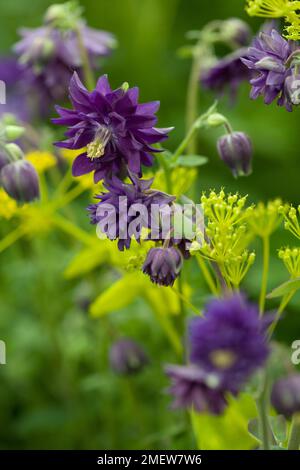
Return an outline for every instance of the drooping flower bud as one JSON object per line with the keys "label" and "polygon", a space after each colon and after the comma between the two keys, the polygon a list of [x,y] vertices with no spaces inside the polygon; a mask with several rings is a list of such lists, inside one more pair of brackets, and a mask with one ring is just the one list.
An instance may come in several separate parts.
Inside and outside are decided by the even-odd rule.
{"label": "drooping flower bud", "polygon": [[300,374],[293,374],[277,381],[274,385],[272,390],[271,399],[273,405],[277,412],[283,415],[288,418],[294,414],[300,412]]}
{"label": "drooping flower bud", "polygon": [[20,202],[30,202],[38,198],[39,198],[39,182],[37,173],[34,167],[28,162],[24,160],[18,160],[4,166],[1,171],[0,176],[1,185],[2,185],[4,189],[11,197]]}
{"label": "drooping flower bud", "polygon": [[123,374],[129,374],[136,373],[142,370],[149,361],[147,356],[145,352],[140,345],[130,339],[121,339],[115,342],[112,346],[109,353],[109,359],[111,367],[116,373]]}
{"label": "drooping flower bud", "polygon": [[219,138],[217,146],[219,155],[226,165],[230,168],[232,172],[235,177],[240,176],[245,176],[250,174],[252,170],[252,154],[253,154],[251,142],[249,138],[245,133],[241,132],[233,132]]}
{"label": "drooping flower bud", "polygon": [[237,18],[230,18],[223,22],[222,31],[224,39],[232,43],[237,47],[241,47],[249,45],[251,38],[251,30],[247,23]]}
{"label": "drooping flower bud", "polygon": [[148,253],[147,257],[145,261],[142,269],[145,274],[149,275],[152,282],[160,285],[167,286],[172,286],[175,280],[178,276],[181,270],[183,263],[183,258],[181,252],[177,248],[173,247],[167,248],[152,248]]}
{"label": "drooping flower bud", "polygon": [[285,81],[285,91],[290,101],[293,105],[299,105],[300,103],[300,75],[290,75]]}

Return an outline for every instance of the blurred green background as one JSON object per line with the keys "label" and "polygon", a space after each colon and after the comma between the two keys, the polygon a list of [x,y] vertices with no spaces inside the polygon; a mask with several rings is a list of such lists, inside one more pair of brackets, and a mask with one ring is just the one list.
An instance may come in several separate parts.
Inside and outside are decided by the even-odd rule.
{"label": "blurred green background", "polygon": [[[60,235],[51,233],[47,238],[18,243],[2,254],[0,260],[0,338],[7,343],[7,365],[0,367],[0,448],[71,448],[75,449],[194,448],[192,432],[183,413],[168,411],[169,397],[162,392],[168,383],[162,372],[162,364],[176,360],[162,332],[146,306],[138,300],[126,310],[112,314],[110,320],[122,334],[131,336],[143,344],[151,358],[151,364],[141,376],[128,380],[115,376],[108,367],[107,352],[112,340],[107,322],[91,320],[78,301],[83,292],[93,296],[112,282],[115,274],[103,268],[81,283],[64,280],[61,274],[78,248],[77,244]],[[91,26],[113,32],[118,37],[119,47],[103,67],[115,87],[125,81],[140,87],[142,101],[160,99],[159,123],[162,127],[176,126],[167,145],[173,149],[184,135],[184,116],[186,92],[190,61],[178,57],[177,50],[186,43],[185,34],[188,30],[199,29],[208,21],[236,16],[247,20],[255,32],[262,22],[246,17],[243,0],[102,0],[82,0],[86,18]],[[243,84],[235,106],[231,107],[226,96],[221,100],[219,109],[229,116],[235,129],[246,131],[252,138],[255,150],[253,175],[236,181],[217,156],[215,144],[219,131],[206,132],[199,137],[199,153],[210,156],[209,164],[201,169],[197,183],[198,195],[205,189],[223,187],[248,195],[251,202],[281,196],[284,200],[299,203],[299,109],[290,114],[275,105],[267,107],[260,100],[253,102],[248,99],[249,85]],[[1,22],[0,53],[5,56],[17,38],[17,29],[22,26],[35,27],[40,24],[44,11],[53,2],[46,0],[0,0]],[[295,298],[280,329],[277,337],[288,344],[300,337],[299,298]],[[295,242],[281,230],[273,239],[272,274],[268,285],[273,287],[288,278],[276,256],[276,247]],[[253,298],[257,295],[259,284],[260,255],[245,287]],[[196,300],[205,294],[203,283],[195,271],[193,278]],[[209,92],[202,93],[199,100],[202,110],[209,106],[214,98]],[[82,211],[88,202],[84,199],[78,202],[78,212]]]}

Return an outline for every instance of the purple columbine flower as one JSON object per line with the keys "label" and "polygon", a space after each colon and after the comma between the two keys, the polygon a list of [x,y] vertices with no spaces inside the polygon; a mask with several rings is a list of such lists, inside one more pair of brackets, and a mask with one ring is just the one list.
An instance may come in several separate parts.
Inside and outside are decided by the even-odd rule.
{"label": "purple columbine flower", "polygon": [[140,371],[147,365],[149,361],[147,356],[145,352],[140,345],[130,339],[125,338],[116,341],[112,346],[109,353],[109,359],[111,367],[116,373],[121,374],[131,374],[136,373]]}
{"label": "purple columbine flower", "polygon": [[249,138],[245,133],[241,132],[231,132],[219,138],[217,145],[218,152],[220,157],[224,162],[230,169],[235,177],[240,176],[246,176],[250,174],[252,170],[252,157],[253,155],[252,144]]}
{"label": "purple columbine flower", "polygon": [[242,296],[236,295],[229,298],[214,300],[209,303],[204,312],[204,318],[194,318],[190,324],[190,361],[208,373],[214,373],[222,378],[222,386],[227,390],[233,393],[237,393],[253,372],[264,364],[268,356],[269,350],[267,343],[265,331],[266,323],[260,319],[258,308],[245,300]]}
{"label": "purple columbine flower", "polygon": [[25,90],[26,88],[26,79],[23,69],[14,57],[0,57],[0,79],[6,84],[6,104],[1,103],[0,108],[0,117],[4,114],[12,114],[19,120],[24,122],[29,121],[31,113]]}
{"label": "purple columbine flower", "polygon": [[292,374],[275,382],[272,391],[271,396],[271,400],[272,404],[278,413],[282,414],[289,419],[294,413],[300,413],[300,374]]}
{"label": "purple columbine flower", "polygon": [[[20,34],[22,38],[13,48],[19,59],[19,63],[23,66],[28,84],[40,91],[43,98],[48,101],[61,101],[66,98],[66,91],[73,72],[81,73],[83,65],[79,51],[77,32],[70,29],[64,30],[48,25],[33,29],[21,29]],[[114,36],[108,32],[95,30],[86,26],[81,20],[78,25],[83,44],[86,49],[91,66],[95,68],[98,58],[109,54],[114,46],[115,42]]]}
{"label": "purple columbine flower", "polygon": [[[153,224],[154,227],[155,218],[152,225],[152,214],[151,209],[155,204],[160,211],[173,202],[175,198],[159,191],[150,188],[154,179],[146,180],[141,180],[133,174],[130,174],[132,184],[128,184],[123,182],[116,177],[112,177],[111,181],[104,183],[104,187],[108,190],[95,197],[101,201],[89,206],[88,209],[90,213],[91,222],[98,225],[101,231],[106,234],[109,239],[113,240],[118,239],[118,248],[122,251],[129,248],[133,237],[138,241],[140,241],[141,232],[143,228],[150,229]],[[158,214],[154,210],[153,217]],[[159,226],[157,231],[159,234]]]}
{"label": "purple columbine flower", "polygon": [[129,88],[125,85],[115,90],[111,89],[106,75],[101,76],[94,91],[88,92],[79,79],[75,72],[70,83],[70,95],[73,106],[72,110],[56,107],[61,117],[52,121],[57,124],[70,126],[65,135],[69,138],[65,141],[56,143],[57,146],[72,149],[87,148],[75,160],[73,164],[73,176],[79,176],[94,171],[95,183],[104,178],[108,178],[113,174],[117,174],[126,166],[132,172],[141,176],[141,165],[150,166],[154,163],[152,153],[161,151],[150,145],[163,141],[168,137],[168,132],[173,128],[159,129],[154,127],[157,121],[155,114],[160,106],[158,101],[141,104],[138,103],[139,91],[137,87]]}
{"label": "purple columbine flower", "polygon": [[254,73],[254,77],[250,81],[252,88],[250,97],[256,100],[260,95],[264,96],[264,100],[265,104],[271,104],[276,98],[278,106],[285,106],[288,111],[292,111],[292,103],[289,95],[286,91],[286,82],[288,78],[294,74],[291,56],[299,46],[296,41],[286,41],[275,28],[268,32],[261,32],[254,40],[252,45],[244,56],[242,62]]}
{"label": "purple columbine flower", "polygon": [[172,247],[167,248],[161,247],[163,248],[152,248],[148,253],[142,269],[145,274],[149,275],[152,282],[163,286],[172,286],[180,273],[183,263],[183,257],[181,253],[178,248]]}
{"label": "purple columbine flower", "polygon": [[234,100],[236,96],[238,88],[243,81],[247,81],[251,78],[251,73],[245,64],[244,65],[241,59],[246,53],[247,49],[245,48],[241,48],[226,56],[218,61],[210,68],[202,73],[200,80],[203,87],[211,90],[221,95],[228,88],[230,93],[231,99]]}
{"label": "purple columbine flower", "polygon": [[206,412],[216,415],[222,414],[227,404],[221,382],[220,378],[214,374],[206,373],[198,367],[193,365],[187,366],[168,366],[166,369],[166,374],[171,378],[172,384],[168,391],[174,398],[172,406],[175,408],[192,408],[199,413]]}

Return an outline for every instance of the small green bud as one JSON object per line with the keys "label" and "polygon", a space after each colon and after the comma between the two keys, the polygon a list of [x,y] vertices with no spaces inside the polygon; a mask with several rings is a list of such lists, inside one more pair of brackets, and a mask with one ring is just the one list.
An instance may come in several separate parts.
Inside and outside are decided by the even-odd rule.
{"label": "small green bud", "polygon": [[20,160],[24,159],[24,154],[20,147],[17,144],[13,143],[9,143],[5,145],[5,148],[9,155],[15,160]]}
{"label": "small green bud", "polygon": [[219,113],[212,113],[207,119],[207,124],[211,127],[219,127],[227,123],[228,122],[226,118],[226,117]]}
{"label": "small green bud", "polygon": [[5,138],[9,141],[13,141],[18,139],[24,134],[25,130],[23,127],[15,125],[7,125],[5,129],[4,134]]}

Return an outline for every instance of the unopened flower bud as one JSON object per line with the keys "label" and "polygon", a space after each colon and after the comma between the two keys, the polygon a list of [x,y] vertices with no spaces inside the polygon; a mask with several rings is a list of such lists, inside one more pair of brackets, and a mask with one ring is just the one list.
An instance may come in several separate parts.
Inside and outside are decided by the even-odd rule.
{"label": "unopened flower bud", "polygon": [[13,161],[14,160],[20,160],[24,159],[24,154],[20,147],[17,144],[13,143],[9,143],[5,145],[5,149],[6,149],[9,155],[11,155]]}
{"label": "unopened flower bud", "polygon": [[226,117],[219,113],[213,113],[207,118],[207,122],[208,126],[213,127],[218,127],[227,123],[227,121]]}
{"label": "unopened flower bud", "polygon": [[183,262],[183,258],[181,252],[177,248],[173,247],[167,248],[153,248],[149,251],[146,259],[142,269],[145,274],[149,275],[152,282],[160,285],[167,286],[172,286],[175,280],[178,276],[182,268]]}
{"label": "unopened flower bud", "polygon": [[23,134],[25,130],[23,127],[15,125],[7,125],[5,129],[5,130],[4,134],[7,141],[13,141],[19,139]]}
{"label": "unopened flower bud", "polygon": [[232,42],[238,47],[241,47],[249,45],[251,38],[251,30],[247,23],[237,18],[231,18],[223,22],[222,32],[225,40]]}
{"label": "unopened flower bud", "polygon": [[1,171],[0,176],[1,185],[8,195],[20,202],[30,202],[38,198],[39,198],[39,182],[37,173],[34,167],[28,161],[22,160],[18,160],[4,166]]}
{"label": "unopened flower bud", "polygon": [[217,145],[219,156],[230,169],[235,177],[240,176],[245,176],[250,174],[252,170],[251,164],[252,162],[252,154],[253,154],[251,142],[249,138],[245,133],[241,132],[233,132],[228,134],[221,137],[218,141]]}
{"label": "unopened flower bud", "polygon": [[130,339],[120,339],[113,344],[110,350],[109,355],[109,359],[111,367],[116,373],[123,374],[129,374],[136,373],[142,370],[149,361],[147,356],[144,350],[135,342]]}
{"label": "unopened flower bud", "polygon": [[288,418],[294,414],[300,412],[300,374],[293,374],[277,381],[274,385],[272,391],[271,398],[272,404],[278,413],[283,415]]}
{"label": "unopened flower bud", "polygon": [[300,75],[292,75],[286,79],[285,82],[285,91],[290,101],[293,105],[299,105],[300,103]]}

